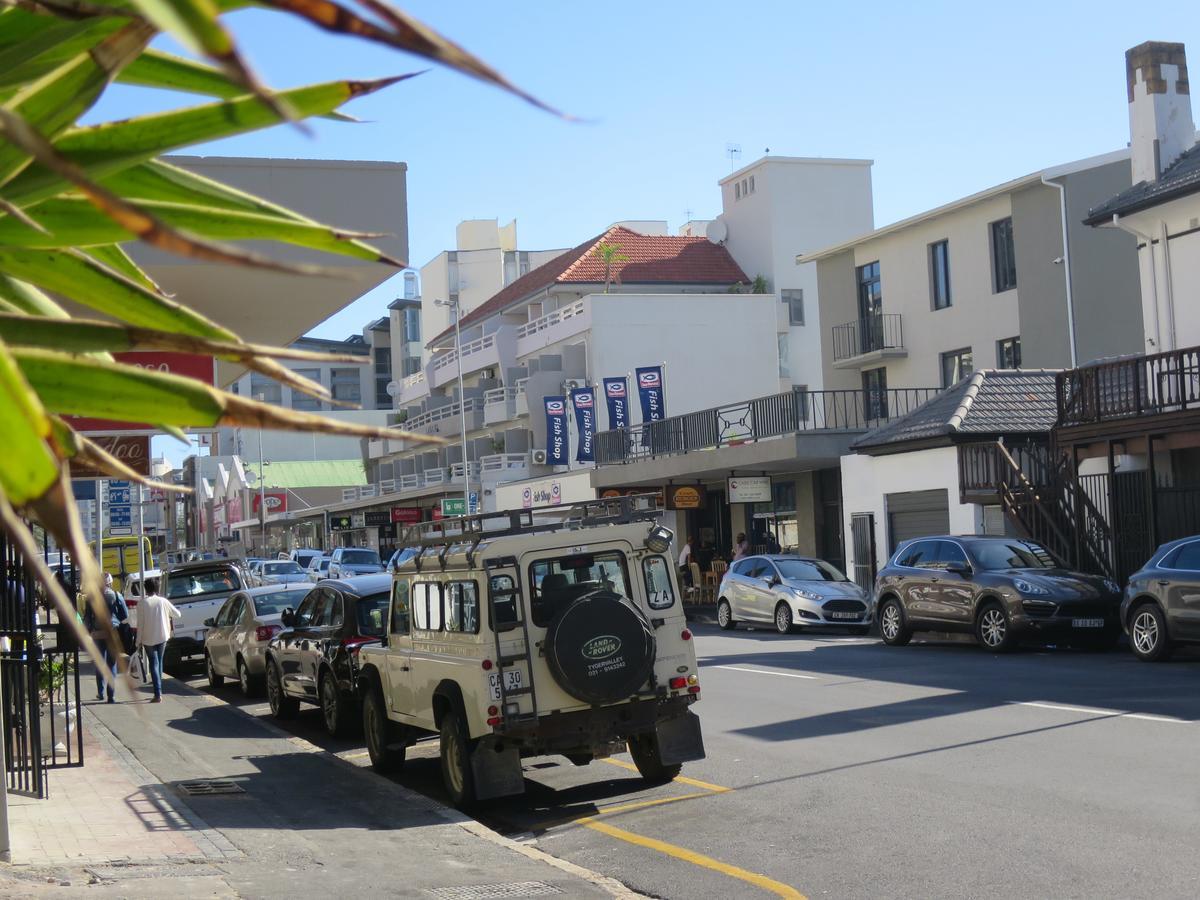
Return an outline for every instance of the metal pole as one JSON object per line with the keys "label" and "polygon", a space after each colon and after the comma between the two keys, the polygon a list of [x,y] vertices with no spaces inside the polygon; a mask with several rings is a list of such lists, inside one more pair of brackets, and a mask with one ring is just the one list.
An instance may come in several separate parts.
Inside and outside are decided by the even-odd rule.
{"label": "metal pole", "polygon": [[145,534],[143,512],[143,501],[142,486],[139,482],[136,486],[137,506],[137,537],[138,555],[139,589],[141,595],[145,596],[144,584],[145,574]]}
{"label": "metal pole", "polygon": [[[261,544],[260,553],[265,554],[267,543],[267,509],[265,501],[265,470],[263,454],[262,431],[261,427],[257,429],[258,441],[259,471],[259,488],[261,535]],[[260,394],[256,399],[261,403],[264,397]]]}
{"label": "metal pole", "polygon": [[98,566],[103,570],[103,488],[104,482],[100,479],[95,480],[95,554]]}
{"label": "metal pole", "polygon": [[[7,795],[7,763],[5,757],[5,748],[6,740],[0,740],[0,798],[0,861],[11,864],[11,842],[9,828],[9,821]],[[4,713],[4,703],[0,702],[0,735],[7,735]],[[2,682],[0,684],[0,696],[3,696]],[[41,752],[39,748],[34,752]]]}
{"label": "metal pole", "polygon": [[471,514],[470,501],[470,486],[465,403],[462,363],[461,359],[462,351],[460,324],[460,309],[458,299],[450,301],[454,315],[457,373],[460,409],[460,422],[463,462],[464,487],[463,489],[464,511],[465,516]]}

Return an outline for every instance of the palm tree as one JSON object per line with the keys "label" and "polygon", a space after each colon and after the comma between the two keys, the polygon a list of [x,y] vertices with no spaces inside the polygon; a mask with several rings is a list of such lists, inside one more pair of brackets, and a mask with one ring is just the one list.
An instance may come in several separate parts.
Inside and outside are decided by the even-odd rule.
{"label": "palm tree", "polygon": [[612,278],[612,271],[614,264],[629,262],[629,257],[623,253],[620,245],[601,241],[593,251],[597,258],[603,262],[605,269],[605,281],[604,292],[608,294]]}

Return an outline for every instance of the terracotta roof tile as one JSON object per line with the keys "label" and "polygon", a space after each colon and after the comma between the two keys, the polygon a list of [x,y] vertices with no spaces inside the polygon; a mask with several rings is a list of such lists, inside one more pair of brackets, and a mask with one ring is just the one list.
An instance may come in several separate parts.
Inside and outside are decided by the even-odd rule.
{"label": "terracotta roof tile", "polygon": [[[461,327],[469,327],[494,315],[532,294],[556,284],[601,284],[605,281],[604,264],[593,251],[602,241],[617,245],[626,260],[615,264],[611,272],[613,284],[637,285],[642,284],[718,285],[749,284],[750,280],[723,246],[713,244],[705,238],[643,235],[621,226],[614,227],[566,252],[519,278],[462,318]],[[453,328],[448,328],[431,340],[431,345],[451,333]]]}

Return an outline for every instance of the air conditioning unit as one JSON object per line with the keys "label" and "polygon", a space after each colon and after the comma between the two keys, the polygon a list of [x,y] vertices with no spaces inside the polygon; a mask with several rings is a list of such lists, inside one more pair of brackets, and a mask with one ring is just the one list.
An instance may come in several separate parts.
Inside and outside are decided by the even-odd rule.
{"label": "air conditioning unit", "polygon": [[531,458],[534,464],[544,465],[547,464],[547,451],[544,449],[536,449],[532,451]]}

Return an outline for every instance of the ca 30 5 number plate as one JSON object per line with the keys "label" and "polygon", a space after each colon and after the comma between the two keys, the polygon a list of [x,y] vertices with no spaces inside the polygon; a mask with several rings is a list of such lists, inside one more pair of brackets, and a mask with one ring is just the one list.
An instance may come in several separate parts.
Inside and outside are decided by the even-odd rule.
{"label": "ca 30 5 number plate", "polygon": [[488,674],[491,699],[495,701],[501,700],[501,673],[504,677],[504,688],[506,692],[522,688],[522,674],[520,670],[513,669],[503,673],[493,672]]}

